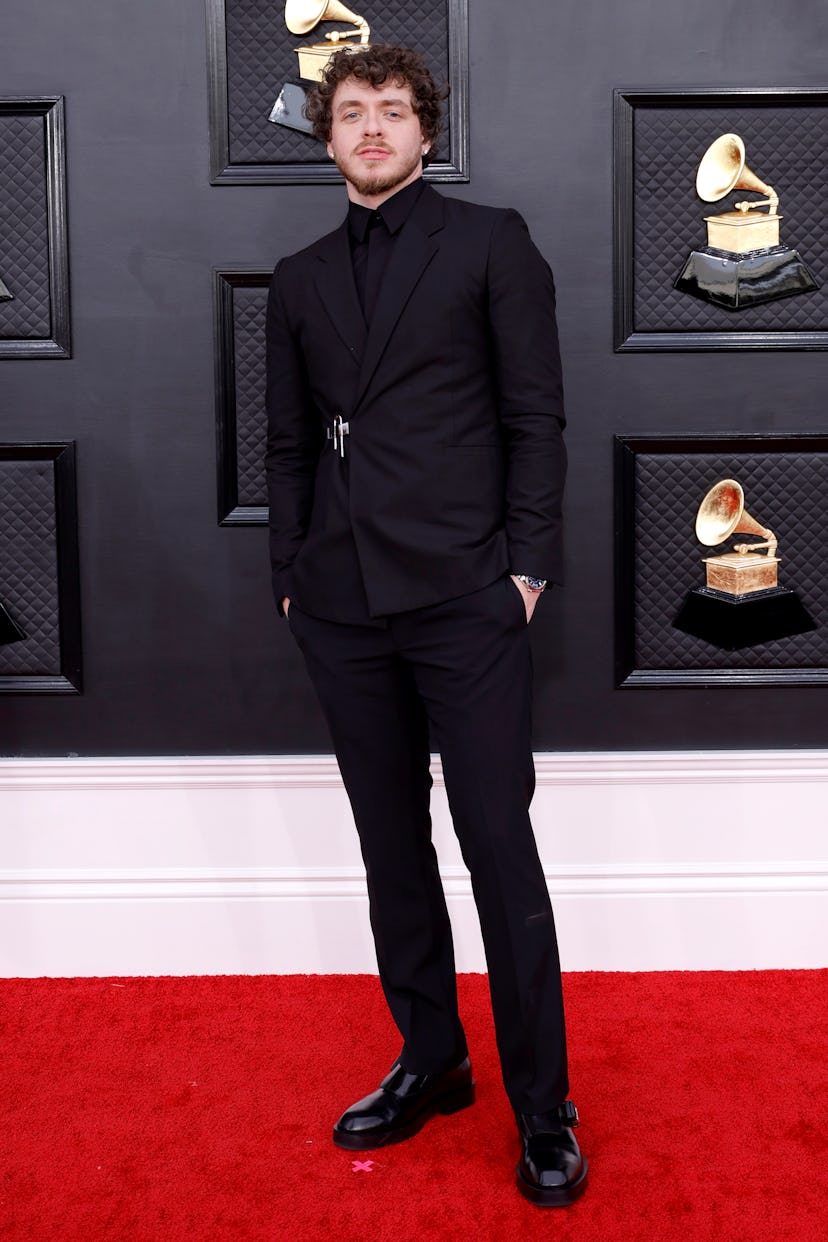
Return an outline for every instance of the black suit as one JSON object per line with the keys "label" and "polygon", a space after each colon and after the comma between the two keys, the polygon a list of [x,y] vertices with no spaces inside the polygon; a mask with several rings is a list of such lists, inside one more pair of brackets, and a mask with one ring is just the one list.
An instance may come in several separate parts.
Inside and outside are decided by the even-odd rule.
{"label": "black suit", "polygon": [[[523,599],[507,574],[520,572],[561,581],[560,506],[565,468],[561,383],[551,274],[517,213],[444,199],[426,186],[398,235],[369,326],[365,325],[355,287],[347,229],[342,227],[276,267],[268,308],[268,473],[274,594],[291,600],[289,619],[328,720],[362,844],[381,980],[404,1041],[402,1064],[414,1073],[445,1070],[466,1052],[457,1010],[451,932],[429,832],[429,729],[441,753],[452,815],[480,912],[504,1081],[518,1112],[541,1112],[563,1101],[568,1090],[559,968],[553,918],[527,811],[534,787],[530,729],[531,665]],[[327,437],[338,417],[349,423],[342,456]]]}
{"label": "black suit", "polygon": [[[370,616],[381,616],[442,601],[483,587],[508,570],[561,581],[560,505],[564,471],[562,391],[551,274],[517,213],[446,199],[426,186],[406,224],[387,271],[369,331],[356,297],[346,224],[276,267],[268,310],[268,469],[274,590],[315,615],[335,620],[364,620],[364,589]],[[326,429],[339,414],[351,425],[343,464],[328,444],[319,455]]]}

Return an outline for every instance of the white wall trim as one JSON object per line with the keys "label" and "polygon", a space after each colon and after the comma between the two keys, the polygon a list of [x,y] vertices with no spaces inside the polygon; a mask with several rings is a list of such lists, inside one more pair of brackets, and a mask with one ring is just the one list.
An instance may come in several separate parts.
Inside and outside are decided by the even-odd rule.
{"label": "white wall trim", "polygon": [[[134,758],[0,759],[0,793],[6,789],[28,790],[218,788],[328,788],[342,784],[334,756],[329,755],[308,756]],[[689,781],[736,784],[828,782],[828,750],[777,750],[773,751],[591,752],[537,753],[535,757],[537,785],[652,784],[683,784]],[[436,784],[443,785],[440,757],[432,756],[432,773]]]}
{"label": "white wall trim", "polygon": [[[268,899],[318,900],[366,899],[364,871],[360,868],[305,867],[265,869],[135,869],[109,872],[103,869],[0,870],[0,901],[119,901],[245,900]],[[551,896],[590,896],[642,894],[679,895],[689,893],[766,893],[828,892],[828,864],[814,861],[778,862],[748,865],[735,863],[663,868],[656,865],[619,867],[565,867],[544,871]],[[471,880],[463,867],[442,867],[441,875],[447,896],[472,898]]]}
{"label": "white wall trim", "polygon": [[[349,808],[333,757],[319,756],[0,760],[0,975],[58,975],[336,972],[374,970],[364,876]],[[721,969],[828,966],[828,873],[824,809],[828,802],[828,751],[539,753],[533,818],[558,926],[565,969]],[[471,889],[452,831],[438,760],[433,763],[435,839],[455,933],[459,969],[485,969]]]}

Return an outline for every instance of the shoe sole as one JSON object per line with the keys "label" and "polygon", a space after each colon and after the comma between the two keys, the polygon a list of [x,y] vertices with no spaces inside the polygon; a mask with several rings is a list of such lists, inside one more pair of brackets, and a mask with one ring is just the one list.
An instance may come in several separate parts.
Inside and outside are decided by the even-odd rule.
{"label": "shoe sole", "polygon": [[527,1181],[522,1175],[520,1162],[517,1166],[517,1186],[522,1195],[536,1205],[543,1207],[559,1207],[566,1206],[576,1201],[584,1192],[587,1186],[588,1165],[585,1159],[582,1172],[578,1179],[570,1185],[558,1187],[541,1187]]}
{"label": "shoe sole", "polygon": [[404,1127],[378,1132],[350,1132],[333,1128],[333,1141],[335,1145],[350,1150],[369,1150],[402,1142],[418,1133],[434,1115],[450,1115],[471,1106],[475,1100],[475,1083],[470,1084],[458,1090],[433,1099],[421,1114]]}

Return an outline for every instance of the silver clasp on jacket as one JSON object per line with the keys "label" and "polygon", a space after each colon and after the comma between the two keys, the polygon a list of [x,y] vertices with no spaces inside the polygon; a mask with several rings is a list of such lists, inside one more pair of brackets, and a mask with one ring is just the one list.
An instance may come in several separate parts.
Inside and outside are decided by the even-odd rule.
{"label": "silver clasp on jacket", "polygon": [[326,433],[327,439],[332,440],[334,452],[338,451],[343,459],[345,455],[345,436],[349,434],[349,423],[343,420],[340,414],[333,419],[333,426],[327,428]]}

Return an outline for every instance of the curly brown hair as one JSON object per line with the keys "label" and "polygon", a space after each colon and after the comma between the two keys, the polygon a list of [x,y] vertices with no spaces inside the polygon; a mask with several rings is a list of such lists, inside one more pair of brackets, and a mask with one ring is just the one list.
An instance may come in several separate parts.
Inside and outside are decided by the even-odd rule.
{"label": "curly brown hair", "polygon": [[344,81],[352,77],[378,88],[389,81],[410,87],[414,110],[419,119],[423,134],[431,149],[423,157],[424,166],[428,163],[429,155],[433,153],[440,130],[441,118],[441,102],[449,93],[448,86],[438,87],[421,54],[415,50],[393,45],[374,44],[366,46],[353,45],[354,51],[343,47],[331,57],[323,72],[323,78],[309,94],[304,110],[307,117],[312,123],[314,136],[323,143],[331,140],[332,100],[337,87]]}

